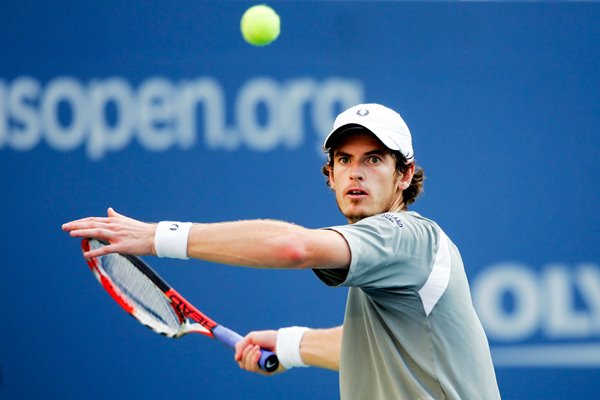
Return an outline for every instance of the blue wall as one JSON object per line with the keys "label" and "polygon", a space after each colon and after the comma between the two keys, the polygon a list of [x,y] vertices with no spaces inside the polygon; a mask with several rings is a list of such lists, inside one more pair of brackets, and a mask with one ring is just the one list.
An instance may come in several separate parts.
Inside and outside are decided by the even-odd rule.
{"label": "blue wall", "polygon": [[[508,399],[598,399],[600,356],[599,138],[600,114],[600,3],[310,2],[271,2],[282,18],[282,35],[265,49],[248,46],[239,35],[239,19],[250,2],[176,1],[153,3],[136,0],[124,2],[4,2],[0,8],[0,282],[0,397],[8,399],[65,398],[151,398],[258,399],[267,396],[289,399],[336,399],[337,373],[313,369],[297,370],[270,379],[239,371],[230,350],[200,336],[171,341],[150,332],[120,311],[98,286],[80,256],[79,243],[59,230],[63,221],[104,212],[108,206],[142,220],[178,219],[210,222],[246,218],[277,218],[312,227],[344,223],[319,172],[323,159],[318,147],[338,111],[360,101],[385,103],[401,112],[413,132],[417,160],[427,172],[426,192],[413,209],[438,221],[462,250],[476,306],[490,338],[502,395]],[[182,294],[219,321],[242,332],[289,325],[332,326],[342,321],[346,291],[324,287],[309,271],[260,271],[211,265],[200,261],[150,260]]]}

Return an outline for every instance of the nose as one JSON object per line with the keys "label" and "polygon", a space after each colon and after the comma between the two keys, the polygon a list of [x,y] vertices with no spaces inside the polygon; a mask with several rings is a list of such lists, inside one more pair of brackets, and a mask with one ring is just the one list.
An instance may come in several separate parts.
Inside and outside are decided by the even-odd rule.
{"label": "nose", "polygon": [[349,175],[351,180],[356,181],[362,181],[363,179],[363,174],[361,169],[359,165],[353,165],[355,166],[351,167],[350,175]]}

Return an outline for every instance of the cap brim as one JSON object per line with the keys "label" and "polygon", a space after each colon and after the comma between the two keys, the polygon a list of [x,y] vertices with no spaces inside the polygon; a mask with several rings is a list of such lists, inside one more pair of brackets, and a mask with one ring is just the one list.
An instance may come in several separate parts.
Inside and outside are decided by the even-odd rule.
{"label": "cap brim", "polygon": [[379,140],[388,148],[391,150],[397,151],[400,150],[396,142],[390,141],[387,135],[379,133],[379,134],[372,129],[364,125],[354,123],[350,123],[342,126],[332,131],[327,137],[324,143],[323,147],[326,151],[330,150],[336,140],[343,134],[353,131],[365,130],[372,134]]}
{"label": "cap brim", "polygon": [[341,126],[334,130],[330,132],[324,142],[323,148],[327,151],[332,147],[334,143],[341,135],[346,133],[350,131],[366,130],[376,136],[378,136],[374,132],[365,126],[358,124],[352,123]]}

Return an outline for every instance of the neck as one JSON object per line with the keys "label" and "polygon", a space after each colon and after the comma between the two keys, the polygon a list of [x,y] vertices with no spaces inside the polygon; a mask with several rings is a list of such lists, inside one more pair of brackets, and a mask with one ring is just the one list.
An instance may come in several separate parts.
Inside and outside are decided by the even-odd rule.
{"label": "neck", "polygon": [[405,211],[407,208],[402,196],[399,196],[391,205],[386,212],[398,212]]}
{"label": "neck", "polygon": [[349,224],[353,224],[365,218],[378,214],[389,212],[395,213],[405,211],[407,210],[406,206],[402,200],[402,198],[400,198],[400,199],[394,202],[391,206],[386,209],[383,210],[378,213],[370,215],[357,216],[351,217],[347,217],[347,220]]}

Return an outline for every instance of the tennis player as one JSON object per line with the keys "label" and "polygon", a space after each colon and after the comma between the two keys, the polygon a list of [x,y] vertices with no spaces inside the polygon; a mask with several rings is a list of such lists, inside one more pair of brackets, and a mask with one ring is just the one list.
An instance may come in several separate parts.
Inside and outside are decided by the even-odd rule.
{"label": "tennis player", "polygon": [[256,372],[260,347],[275,350],[282,364],[281,371],[295,367],[312,366],[340,370],[340,399],[496,399],[500,397],[486,336],[472,304],[467,280],[459,251],[440,227],[432,221],[406,209],[422,191],[424,173],[415,163],[410,131],[398,112],[377,104],[360,104],[339,114],[324,144],[329,159],[323,169],[341,212],[348,219],[348,225],[312,230],[281,221],[257,220],[205,224],[171,221],[149,224],[126,217],[109,208],[107,217],[90,217],[64,224],[62,228],[75,237],[94,237],[108,241],[110,245],[86,254],[89,258],[111,252],[181,258],[192,257],[219,263],[265,268],[312,268],[318,277],[328,285],[350,287],[343,326],[329,329],[285,328],[274,331],[251,332],[236,347],[235,357],[242,368]]}

